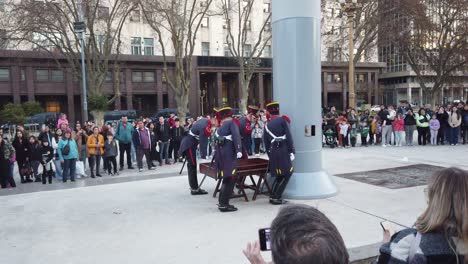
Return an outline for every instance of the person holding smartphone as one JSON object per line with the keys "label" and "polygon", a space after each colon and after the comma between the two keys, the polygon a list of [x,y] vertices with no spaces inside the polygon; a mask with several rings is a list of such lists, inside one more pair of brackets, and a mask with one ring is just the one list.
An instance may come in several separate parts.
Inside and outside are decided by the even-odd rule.
{"label": "person holding smartphone", "polygon": [[272,223],[270,228],[259,230],[259,240],[252,243],[248,243],[246,249],[242,251],[251,264],[266,264],[260,252],[262,251],[271,250],[272,259],[275,264],[323,263],[332,264],[349,264],[349,255],[342,238],[334,224],[322,213],[316,208],[306,205],[295,204],[282,207]]}

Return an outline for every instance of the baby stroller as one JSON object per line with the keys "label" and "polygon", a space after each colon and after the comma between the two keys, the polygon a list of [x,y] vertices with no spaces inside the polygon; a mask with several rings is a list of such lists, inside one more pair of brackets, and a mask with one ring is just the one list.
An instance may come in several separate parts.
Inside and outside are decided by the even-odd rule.
{"label": "baby stroller", "polygon": [[332,128],[328,127],[325,131],[324,134],[325,140],[325,144],[329,146],[331,147],[329,148],[333,148],[337,147],[337,144],[335,136],[335,132]]}
{"label": "baby stroller", "polygon": [[34,177],[34,173],[30,162],[28,161],[26,161],[20,169],[19,172],[21,179],[21,183],[24,183],[33,182],[32,178]]}

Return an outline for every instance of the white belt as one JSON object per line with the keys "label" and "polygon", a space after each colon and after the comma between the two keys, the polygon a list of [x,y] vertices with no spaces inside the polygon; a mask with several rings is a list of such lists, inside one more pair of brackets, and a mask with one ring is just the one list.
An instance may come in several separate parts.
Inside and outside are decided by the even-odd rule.
{"label": "white belt", "polygon": [[189,135],[190,135],[194,137],[198,140],[199,140],[199,136],[194,134],[190,129],[189,131]]}
{"label": "white belt", "polygon": [[[227,135],[229,136],[224,136],[224,139],[228,139],[226,140],[234,141],[232,139],[232,135]],[[216,131],[215,133],[216,137],[219,138],[220,137],[218,133]]]}
{"label": "white belt", "polygon": [[268,128],[269,127],[265,126],[265,129],[269,135],[273,138],[271,141],[271,143],[275,142],[277,139],[286,140],[286,135],[285,135],[278,137],[273,134]]}

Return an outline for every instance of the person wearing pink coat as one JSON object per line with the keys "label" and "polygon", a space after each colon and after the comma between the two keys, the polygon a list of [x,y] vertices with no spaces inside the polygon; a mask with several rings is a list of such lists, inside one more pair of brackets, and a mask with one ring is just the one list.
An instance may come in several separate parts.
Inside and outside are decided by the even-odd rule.
{"label": "person wearing pink coat", "polygon": [[396,118],[393,122],[393,129],[395,133],[395,138],[396,146],[402,146],[403,133],[404,129],[405,131],[404,120],[401,113],[398,113],[397,117]]}

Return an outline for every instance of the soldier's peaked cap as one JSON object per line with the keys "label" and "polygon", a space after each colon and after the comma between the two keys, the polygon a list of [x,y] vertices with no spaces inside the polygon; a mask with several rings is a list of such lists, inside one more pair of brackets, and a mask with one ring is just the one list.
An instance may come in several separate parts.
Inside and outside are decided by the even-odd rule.
{"label": "soldier's peaked cap", "polygon": [[219,119],[223,119],[228,117],[232,117],[233,113],[232,108],[228,106],[224,106],[226,107],[219,108],[215,108],[214,110],[217,118]]}
{"label": "soldier's peaked cap", "polygon": [[266,105],[266,110],[271,114],[278,114],[280,110],[280,106],[278,102],[271,102]]}

